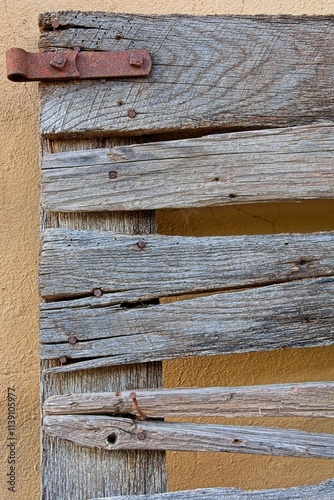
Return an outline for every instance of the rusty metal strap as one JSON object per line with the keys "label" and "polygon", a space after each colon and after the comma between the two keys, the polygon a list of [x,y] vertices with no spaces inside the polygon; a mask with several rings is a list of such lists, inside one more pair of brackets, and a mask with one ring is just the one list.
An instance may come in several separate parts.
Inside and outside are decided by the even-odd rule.
{"label": "rusty metal strap", "polygon": [[15,82],[34,81],[46,81],[106,78],[135,77],[148,76],[151,70],[152,62],[149,53],[145,50],[139,50],[104,52],[80,51],[80,47],[70,50],[51,52],[31,53],[19,48],[11,48],[7,50],[7,75],[10,80]]}

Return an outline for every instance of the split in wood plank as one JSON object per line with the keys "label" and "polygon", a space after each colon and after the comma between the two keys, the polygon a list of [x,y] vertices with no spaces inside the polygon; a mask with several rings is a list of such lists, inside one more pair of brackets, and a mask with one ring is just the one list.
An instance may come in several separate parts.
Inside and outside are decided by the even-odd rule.
{"label": "split in wood plank", "polygon": [[174,389],[136,390],[113,393],[111,392],[57,395],[47,399],[43,406],[44,415],[83,414],[103,414],[132,415],[138,419],[153,418],[161,418],[185,416],[192,417],[212,417],[216,416],[227,417],[265,417],[269,416],[300,417],[325,417],[334,418],[334,382],[315,382],[313,383],[303,383],[238,387],[180,388]]}
{"label": "split in wood plank", "polygon": [[82,211],[125,210],[196,207],[246,203],[289,201],[334,198],[334,178],[333,174],[334,148],[334,124],[317,124],[303,127],[219,134],[195,139],[187,139],[118,147],[111,149],[90,150],[51,154],[43,157],[42,170],[43,206],[50,211]]}
{"label": "split in wood plank", "polygon": [[42,342],[39,353],[43,359],[53,359],[72,360],[72,363],[50,368],[48,372],[61,372],[119,364],[195,356],[200,356],[239,352],[271,350],[286,347],[305,347],[329,345],[334,343],[334,277],[325,278],[305,279],[292,282],[212,295],[173,303],[127,309],[119,306],[97,307],[72,307],[71,301],[64,301],[57,309],[41,310],[41,336]]}
{"label": "split in wood plank", "polygon": [[95,447],[107,450],[135,449],[148,450],[206,451],[259,454],[263,455],[328,458],[334,458],[334,434],[320,434],[288,429],[280,429],[267,427],[229,426],[205,424],[146,421],[92,415],[60,415],[43,417],[43,427],[46,432],[55,437],[69,440],[81,446]]}
{"label": "split in wood plank", "polygon": [[334,479],[329,480],[318,484],[279,489],[253,490],[243,490],[235,488],[210,488],[182,491],[151,495],[112,497],[92,499],[93,500],[185,500],[220,500],[225,499],[244,500],[304,500],[308,499],[329,500],[334,497]]}
{"label": "split in wood plank", "polygon": [[[117,134],[143,134],[184,130],[201,131],[249,127],[266,128],[307,124],[319,120],[333,120],[334,40],[334,16],[301,17],[295,16],[259,16],[255,17],[235,16],[146,16],[100,13],[60,12],[43,14],[40,19],[41,34],[40,46],[42,50],[49,50],[79,47],[83,50],[106,50],[147,49],[153,59],[153,68],[150,76],[130,81],[125,79],[103,83],[92,81],[43,84],[40,131],[44,137],[99,136]],[[52,27],[56,19],[58,28]]]}

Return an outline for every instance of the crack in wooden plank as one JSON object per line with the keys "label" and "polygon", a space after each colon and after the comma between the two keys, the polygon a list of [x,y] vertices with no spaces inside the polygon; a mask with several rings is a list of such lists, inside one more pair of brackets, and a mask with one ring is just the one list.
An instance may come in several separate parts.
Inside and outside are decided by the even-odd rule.
{"label": "crack in wooden plank", "polygon": [[[120,299],[116,302],[113,301],[109,302],[109,295],[119,292],[135,291],[135,289],[120,290],[114,291],[103,290],[102,296],[105,301],[103,303],[99,303],[98,299],[94,299],[94,303],[90,304],[75,304],[75,301],[84,298],[94,297],[94,293],[78,295],[64,295],[53,298],[48,298],[45,302],[48,306],[45,310],[63,310],[62,304],[57,307],[57,301],[72,303],[70,308],[101,308],[112,307],[117,311],[121,308],[126,309],[140,307],[154,307],[161,304],[155,301],[166,298],[179,300],[180,297],[187,296],[182,300],[194,300],[187,298],[192,295],[212,295],[239,292],[260,288],[264,288],[284,284],[303,282],[305,280],[327,278],[333,277],[334,273],[330,272],[331,273],[312,276],[298,277],[292,277],[289,279],[283,278],[280,280],[269,280],[261,282],[236,286],[216,288],[201,288],[189,290],[186,289],[179,293],[172,292],[169,294],[151,294],[143,298],[126,300]],[[298,264],[302,266],[314,260],[303,260]],[[55,307],[49,307],[49,305],[54,303]]]}

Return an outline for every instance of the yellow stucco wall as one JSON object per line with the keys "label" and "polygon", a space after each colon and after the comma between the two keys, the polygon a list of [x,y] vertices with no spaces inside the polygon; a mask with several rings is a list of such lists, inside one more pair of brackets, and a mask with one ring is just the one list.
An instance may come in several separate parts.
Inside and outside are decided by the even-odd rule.
{"label": "yellow stucco wall", "polygon": [[[39,390],[37,269],[39,246],[39,148],[37,127],[39,98],[37,84],[12,84],[5,79],[4,50],[11,46],[21,46],[28,50],[37,50],[38,33],[37,20],[39,12],[61,10],[99,10],[147,14],[158,13],[223,14],[334,14],[334,0],[280,0],[196,0],[187,2],[183,0],[64,0],[54,1],[0,0],[1,12],[0,41],[1,45],[0,126],[1,153],[0,158],[0,255],[1,313],[0,388],[1,394],[0,417],[0,498],[34,500],[39,499]],[[164,382],[166,386],[217,385],[233,385],[328,380],[333,378],[333,350],[329,348],[285,351],[165,362]],[[170,490],[208,486],[242,486],[246,488],[276,487],[312,483],[334,475],[333,465],[329,461],[261,457],[242,455],[168,453],[169,486]],[[202,210],[165,211],[158,214],[159,231],[171,234],[214,235],[326,230],[334,228],[334,202],[308,202],[294,205],[247,206]],[[16,493],[7,491],[6,476],[8,470],[7,387],[15,387],[17,404],[16,457]],[[316,431],[333,432],[333,425],[323,419],[314,421],[306,420],[267,419],[260,424],[287,426]],[[259,424],[254,418],[250,423]]]}

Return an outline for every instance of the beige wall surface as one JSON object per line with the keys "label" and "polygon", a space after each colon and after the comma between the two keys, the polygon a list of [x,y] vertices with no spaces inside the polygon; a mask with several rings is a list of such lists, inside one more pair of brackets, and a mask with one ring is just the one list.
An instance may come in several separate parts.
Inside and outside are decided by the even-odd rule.
{"label": "beige wall surface", "polygon": [[[323,14],[334,14],[334,0],[280,0],[196,0],[186,2],[182,0],[147,1],[139,0],[66,0],[52,1],[0,0],[2,16],[0,34],[1,51],[0,130],[1,149],[0,206],[0,274],[1,296],[0,325],[1,339],[0,362],[0,429],[1,443],[0,466],[0,499],[35,500],[39,498],[39,391],[37,270],[39,249],[39,188],[38,83],[14,84],[6,80],[4,51],[11,46],[18,46],[36,52],[39,34],[37,24],[38,14],[43,11],[70,10],[96,10],[148,14],[180,13],[199,14]],[[333,378],[333,349],[329,348],[292,350],[165,362],[164,382],[166,386],[217,385],[232,385],[329,380]],[[333,465],[328,460],[261,457],[233,454],[202,454],[168,453],[169,486],[170,490],[208,486],[235,486],[249,488],[276,487],[313,483],[334,475]],[[159,232],[170,234],[214,235],[310,231],[334,229],[334,203],[328,201],[296,204],[254,205],[213,209],[166,211],[158,213]],[[267,419],[260,424],[286,426],[315,431],[333,432],[333,424],[323,419],[314,420],[300,419]],[[15,492],[8,491],[10,466],[7,457],[15,455]],[[7,410],[13,410],[14,394],[16,425],[9,436]],[[228,424],[250,423],[259,424],[259,420],[239,419]]]}

